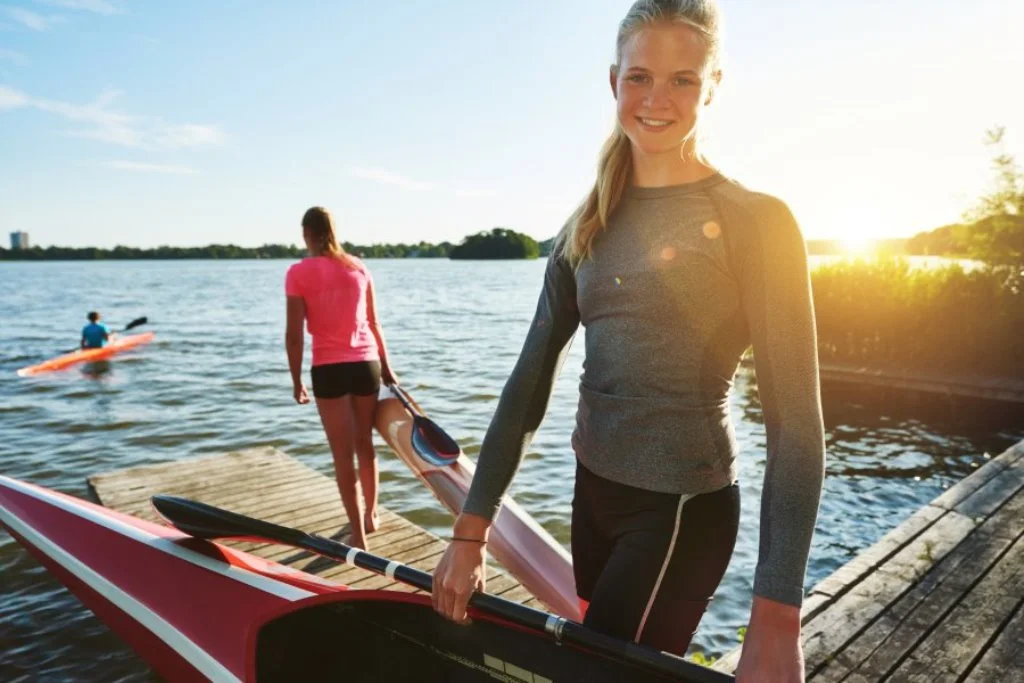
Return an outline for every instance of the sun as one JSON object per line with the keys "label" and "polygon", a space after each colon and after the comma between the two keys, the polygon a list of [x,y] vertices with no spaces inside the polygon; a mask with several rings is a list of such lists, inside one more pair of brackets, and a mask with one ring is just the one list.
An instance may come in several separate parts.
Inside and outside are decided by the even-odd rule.
{"label": "sun", "polygon": [[866,255],[872,253],[874,248],[874,241],[866,237],[846,237],[839,240],[842,249],[844,253],[852,255]]}

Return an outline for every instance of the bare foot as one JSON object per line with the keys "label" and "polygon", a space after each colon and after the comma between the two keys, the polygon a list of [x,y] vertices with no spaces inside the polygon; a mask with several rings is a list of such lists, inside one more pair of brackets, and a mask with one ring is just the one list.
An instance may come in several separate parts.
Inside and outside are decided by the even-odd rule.
{"label": "bare foot", "polygon": [[350,540],[349,545],[353,547],[361,549],[365,551],[368,550],[368,544],[366,538],[365,533],[358,533],[354,528],[350,536]]}
{"label": "bare foot", "polygon": [[369,513],[365,516],[364,527],[366,533],[374,533],[379,527],[379,518],[376,512]]}

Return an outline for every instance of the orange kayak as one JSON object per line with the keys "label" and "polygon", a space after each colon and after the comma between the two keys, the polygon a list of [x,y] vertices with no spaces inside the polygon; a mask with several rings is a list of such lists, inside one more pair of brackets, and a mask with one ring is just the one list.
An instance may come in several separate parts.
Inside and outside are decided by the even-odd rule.
{"label": "orange kayak", "polygon": [[36,365],[20,369],[16,372],[20,376],[30,376],[63,369],[78,363],[102,360],[124,351],[150,342],[155,336],[155,332],[147,332],[141,334],[120,336],[105,346],[100,348],[77,350],[57,357]]}

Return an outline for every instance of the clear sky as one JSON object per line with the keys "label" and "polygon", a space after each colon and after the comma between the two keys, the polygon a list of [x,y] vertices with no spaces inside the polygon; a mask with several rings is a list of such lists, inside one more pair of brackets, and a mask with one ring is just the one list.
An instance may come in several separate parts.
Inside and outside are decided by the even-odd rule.
{"label": "clear sky", "polygon": [[[339,221],[342,238],[358,243],[458,240],[469,233],[502,225],[543,239],[554,234],[593,181],[596,154],[612,124],[614,109],[606,78],[618,22],[630,4],[627,0],[575,0],[339,2],[335,0],[261,3],[244,0],[0,0],[0,231],[27,230],[35,243],[80,246],[298,243],[300,214],[311,204],[328,205]],[[1023,3],[1016,0],[869,0],[862,2],[722,0],[726,26],[724,81],[706,132],[712,162],[749,187],[777,194],[791,205],[808,238],[904,236],[955,221],[989,181],[989,152],[982,143],[987,127],[1008,125],[1010,150],[1024,157]]]}

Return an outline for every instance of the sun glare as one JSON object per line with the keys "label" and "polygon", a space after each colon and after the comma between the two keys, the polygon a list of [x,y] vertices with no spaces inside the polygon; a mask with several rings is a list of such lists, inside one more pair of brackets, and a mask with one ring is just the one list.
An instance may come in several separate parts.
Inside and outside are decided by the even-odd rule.
{"label": "sun glare", "polygon": [[870,238],[858,237],[849,237],[839,240],[844,253],[855,255],[865,255],[870,254],[873,250],[874,242]]}

